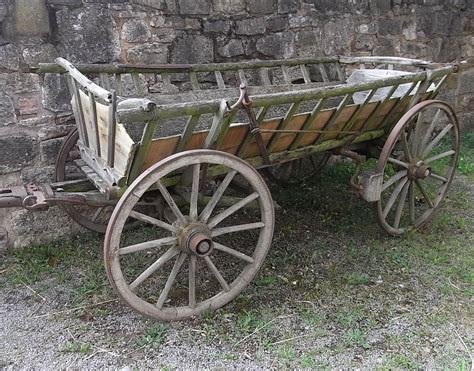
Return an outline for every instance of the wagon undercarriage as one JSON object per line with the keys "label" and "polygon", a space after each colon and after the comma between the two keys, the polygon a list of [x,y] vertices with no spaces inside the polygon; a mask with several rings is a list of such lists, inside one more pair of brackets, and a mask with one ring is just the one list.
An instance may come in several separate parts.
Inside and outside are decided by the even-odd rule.
{"label": "wagon undercarriage", "polygon": [[[445,196],[453,177],[459,151],[459,128],[454,112],[447,104],[435,99],[444,81],[458,67],[400,58],[376,57],[358,58],[339,57],[331,58],[196,65],[129,66],[125,65],[86,65],[75,67],[62,58],[56,64],[40,65],[38,72],[66,72],[77,128],[66,139],[57,157],[55,183],[0,190],[0,207],[24,207],[31,210],[40,210],[58,204],[66,208],[71,217],[86,228],[105,234],[104,263],[112,286],[128,305],[144,315],[161,320],[184,319],[225,305],[242,291],[258,272],[270,247],[274,228],[274,205],[264,178],[281,183],[301,181],[319,173],[332,154],[351,158],[357,164],[350,183],[363,199],[373,204],[376,218],[383,229],[392,235],[400,235],[423,225],[438,207]],[[132,238],[138,229],[141,237],[138,242]],[[92,81],[81,73],[95,74]]]}

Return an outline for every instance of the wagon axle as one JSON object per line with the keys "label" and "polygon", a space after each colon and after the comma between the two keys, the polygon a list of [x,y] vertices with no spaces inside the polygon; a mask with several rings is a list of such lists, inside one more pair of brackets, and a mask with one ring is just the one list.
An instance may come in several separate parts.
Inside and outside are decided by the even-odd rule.
{"label": "wagon axle", "polygon": [[200,257],[208,256],[212,251],[214,247],[213,242],[211,238],[211,234],[207,226],[201,223],[193,223],[188,226],[184,228],[181,232],[179,236],[179,247],[182,251],[193,254]]}
{"label": "wagon axle", "polygon": [[430,176],[431,172],[432,172],[431,167],[424,164],[423,161],[419,161],[415,164],[410,164],[408,168],[408,178],[411,180],[424,179]]}

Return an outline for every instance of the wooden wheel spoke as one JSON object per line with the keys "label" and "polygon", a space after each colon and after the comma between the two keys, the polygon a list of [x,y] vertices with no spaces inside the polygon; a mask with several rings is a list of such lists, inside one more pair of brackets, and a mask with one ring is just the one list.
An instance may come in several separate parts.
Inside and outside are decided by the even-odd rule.
{"label": "wooden wheel spoke", "polygon": [[407,159],[409,163],[410,162],[412,161],[412,155],[409,148],[407,139],[406,132],[404,131],[402,131],[401,135],[401,139],[404,155],[405,153],[406,161]]}
{"label": "wooden wheel spoke", "polygon": [[437,123],[441,111],[442,110],[438,109],[430,125],[426,131],[420,143],[419,149],[421,153],[422,152],[423,152],[434,129]]}
{"label": "wooden wheel spoke", "polygon": [[398,229],[400,222],[402,213],[405,203],[409,187],[409,182],[406,182],[402,189],[400,199],[396,209],[394,221],[394,227]]}
{"label": "wooden wheel spoke", "polygon": [[168,297],[170,290],[183,263],[186,258],[187,254],[183,252],[181,252],[176,260],[171,272],[168,278],[156,304],[157,308],[160,309],[162,308],[164,303]]}
{"label": "wooden wheel spoke", "polygon": [[162,181],[157,181],[156,184],[166,202],[173,212],[176,217],[182,222],[186,222],[186,220],[184,216],[180,210],[179,209],[171,195],[166,188],[161,182]]}
{"label": "wooden wheel spoke", "polygon": [[151,217],[139,212],[132,210],[129,215],[131,217],[146,223],[154,225],[169,231],[171,232],[178,233],[179,229],[176,227],[170,224],[164,222],[158,219]]}
{"label": "wooden wheel spoke", "polygon": [[422,117],[423,111],[419,112],[416,118],[416,121],[414,129],[414,134],[411,142],[412,148],[413,153],[417,154],[419,149],[419,145],[421,140],[422,118]]}
{"label": "wooden wheel spoke", "polygon": [[209,257],[210,256],[205,256],[204,259],[206,263],[218,281],[221,286],[226,292],[230,291],[230,287],[229,286],[217,268]]}
{"label": "wooden wheel spoke", "polygon": [[412,226],[415,222],[415,200],[414,185],[413,181],[410,181],[409,188],[409,197],[408,195],[409,201],[409,211],[410,223]]}
{"label": "wooden wheel spoke", "polygon": [[91,219],[94,222],[96,222],[98,218],[102,212],[105,208],[105,206],[101,206],[103,207],[99,207],[94,213]]}
{"label": "wooden wheel spoke", "polygon": [[388,158],[388,162],[398,165],[407,169],[409,168],[409,164],[394,158],[390,157]]}
{"label": "wooden wheel spoke", "polygon": [[259,197],[259,195],[256,191],[248,196],[243,199],[242,199],[219,214],[217,215],[208,222],[208,226],[211,230],[213,228],[225,219],[239,210],[243,207]]}
{"label": "wooden wheel spoke", "polygon": [[167,238],[163,238],[136,244],[120,248],[119,249],[118,251],[120,255],[141,251],[153,248],[157,248],[163,246],[174,244],[177,240],[177,238],[175,237],[165,237]]}
{"label": "wooden wheel spoke", "polygon": [[422,195],[425,200],[431,209],[432,208],[434,207],[434,206],[432,202],[422,185],[420,181],[419,180],[415,180],[415,183]]}
{"label": "wooden wheel spoke", "polygon": [[211,231],[211,237],[216,237],[225,234],[255,229],[262,228],[266,225],[262,222],[255,222],[257,223],[252,223],[237,225],[226,227],[216,228]]}
{"label": "wooden wheel spoke", "polygon": [[383,210],[383,216],[385,219],[392,208],[398,196],[402,190],[408,179],[405,178],[400,181],[397,186],[393,191],[384,209]]}
{"label": "wooden wheel spoke", "polygon": [[253,258],[238,251],[221,244],[220,243],[214,242],[214,248],[218,250],[222,251],[249,263],[253,263],[254,259]]}
{"label": "wooden wheel spoke", "polygon": [[430,177],[434,179],[438,180],[444,183],[447,183],[448,181],[449,180],[445,177],[438,175],[433,172],[432,171],[429,175],[429,177]]}
{"label": "wooden wheel spoke", "polygon": [[200,179],[199,181],[200,173],[200,164],[198,163],[193,166],[193,175],[191,195],[190,204],[190,211],[189,216],[192,221],[196,221],[198,217],[198,200],[200,184]]}
{"label": "wooden wheel spoke", "polygon": [[189,302],[188,304],[190,308],[194,309],[196,305],[196,260],[197,262],[196,256],[191,254],[189,257],[188,261],[189,267],[188,272],[189,278],[188,276],[189,286],[188,288],[189,292]]}
{"label": "wooden wheel spoke", "polygon": [[440,132],[438,134],[427,146],[423,151],[422,156],[423,158],[427,156],[451,130],[454,126],[453,124],[449,124]]}
{"label": "wooden wheel spoke", "polygon": [[130,289],[133,290],[149,277],[156,271],[159,269],[167,262],[180,252],[174,247],[172,247],[168,250],[158,259],[143,272],[130,284]]}
{"label": "wooden wheel spoke", "polygon": [[238,171],[233,170],[232,169],[225,177],[221,184],[220,184],[218,188],[200,215],[200,220],[205,223],[209,218],[218,202],[224,193],[230,183]]}
{"label": "wooden wheel spoke", "polygon": [[430,163],[446,157],[451,156],[456,154],[456,151],[452,150],[450,150],[433,156],[423,161],[425,164],[429,164]]}
{"label": "wooden wheel spoke", "polygon": [[407,170],[401,170],[394,175],[385,182],[382,187],[382,192],[384,191],[399,180],[406,176],[407,176]]}

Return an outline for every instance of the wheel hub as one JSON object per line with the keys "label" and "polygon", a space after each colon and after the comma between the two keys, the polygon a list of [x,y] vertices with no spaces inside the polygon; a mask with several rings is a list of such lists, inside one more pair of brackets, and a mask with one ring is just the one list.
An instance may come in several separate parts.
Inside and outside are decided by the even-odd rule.
{"label": "wheel hub", "polygon": [[193,223],[185,227],[184,227],[179,236],[179,246],[182,251],[193,254],[197,256],[202,257],[208,256],[212,252],[213,248],[213,243],[211,238],[211,234],[209,230],[206,225],[199,223]]}
{"label": "wheel hub", "polygon": [[410,180],[424,179],[428,177],[431,173],[431,167],[428,166],[423,163],[423,161],[419,161],[415,164],[413,164],[409,166],[408,171],[408,176]]}

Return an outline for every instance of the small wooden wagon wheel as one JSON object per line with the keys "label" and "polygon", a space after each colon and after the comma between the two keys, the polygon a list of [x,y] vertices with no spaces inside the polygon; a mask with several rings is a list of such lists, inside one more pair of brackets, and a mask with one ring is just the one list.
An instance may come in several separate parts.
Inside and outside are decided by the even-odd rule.
{"label": "small wooden wagon wheel", "polygon": [[293,184],[305,180],[307,180],[319,174],[326,165],[331,155],[330,153],[324,152],[322,153],[318,153],[298,159],[275,165],[265,168],[267,176],[272,180],[282,184]]}
{"label": "small wooden wagon wheel", "polygon": [[[230,301],[248,285],[259,270],[270,247],[274,226],[274,210],[270,193],[265,183],[256,170],[241,159],[229,154],[213,150],[191,150],[172,155],[157,163],[139,176],[120,199],[111,217],[105,238],[104,255],[106,270],[113,288],[129,306],[144,315],[164,321],[185,319],[221,307]],[[168,217],[159,219],[135,210],[136,206],[145,193],[157,188],[169,207]],[[133,239],[132,233],[123,233],[124,225],[128,219],[140,220],[144,225],[138,241]],[[248,183],[240,192],[228,186],[236,175]],[[174,181],[178,185],[166,187]],[[212,177],[218,173],[226,176]]]}
{"label": "small wooden wagon wheel", "polygon": [[389,233],[393,235],[400,235],[410,230],[419,228],[425,223],[439,206],[447,192],[454,174],[459,154],[459,126],[454,112],[449,105],[440,101],[428,100],[414,106],[397,123],[390,134],[383,148],[377,164],[377,171],[385,173],[380,200],[374,204],[376,215],[381,226]]}
{"label": "small wooden wagon wheel", "polygon": [[[87,177],[73,161],[80,158],[79,150],[76,145],[79,138],[78,129],[74,129],[66,138],[59,151],[55,165],[55,181],[60,182],[70,180],[87,179]],[[65,209],[72,219],[82,226],[90,230],[101,233],[105,233],[110,215],[113,209],[113,206],[98,207],[83,205],[62,204],[61,206]]]}

